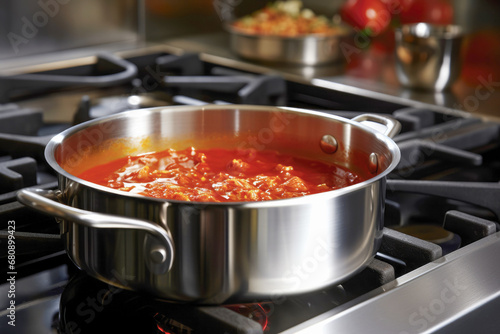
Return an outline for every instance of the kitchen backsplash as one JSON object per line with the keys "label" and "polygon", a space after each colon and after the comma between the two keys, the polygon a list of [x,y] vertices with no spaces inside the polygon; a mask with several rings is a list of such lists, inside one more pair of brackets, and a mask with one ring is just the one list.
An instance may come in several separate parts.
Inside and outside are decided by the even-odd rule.
{"label": "kitchen backsplash", "polygon": [[1,60],[97,45],[137,39],[138,33],[138,16],[139,0],[2,0],[0,6],[0,56]]}

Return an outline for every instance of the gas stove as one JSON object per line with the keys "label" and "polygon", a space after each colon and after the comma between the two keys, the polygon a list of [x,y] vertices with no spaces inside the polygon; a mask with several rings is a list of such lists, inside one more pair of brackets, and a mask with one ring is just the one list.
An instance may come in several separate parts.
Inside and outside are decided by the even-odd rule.
{"label": "gas stove", "polygon": [[[251,71],[208,61],[196,53],[182,53],[157,47],[132,52],[100,54],[77,61],[55,63],[40,71],[0,77],[0,229],[1,262],[9,264],[6,268],[7,283],[0,286],[1,304],[0,332],[82,333],[111,330],[169,333],[358,333],[485,332],[494,332],[500,322],[494,313],[500,305],[499,259],[500,175],[500,123],[491,122],[459,112],[445,112],[359,95],[288,78],[271,71]],[[28,187],[57,189],[57,177],[46,164],[43,154],[45,145],[52,136],[76,124],[102,116],[127,110],[157,106],[223,104],[237,104],[275,105],[305,108],[349,118],[368,112],[390,115],[402,124],[402,132],[394,138],[401,150],[402,158],[398,168],[388,176],[384,218],[385,228],[381,247],[374,260],[361,272],[341,284],[303,295],[278,297],[249,304],[200,306],[174,304],[109,285],[88,276],[68,260],[62,244],[56,220],[29,209],[16,201],[16,191]],[[296,274],[306,275],[309,268],[305,267]]]}

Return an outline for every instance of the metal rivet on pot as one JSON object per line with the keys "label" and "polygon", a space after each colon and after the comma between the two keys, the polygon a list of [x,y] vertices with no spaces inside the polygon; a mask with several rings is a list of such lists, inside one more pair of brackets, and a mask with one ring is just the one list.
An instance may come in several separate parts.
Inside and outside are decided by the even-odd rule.
{"label": "metal rivet on pot", "polygon": [[321,140],[320,142],[320,146],[323,151],[330,154],[336,152],[338,148],[338,143],[334,136],[328,135],[324,135]]}
{"label": "metal rivet on pot", "polygon": [[165,249],[161,248],[158,248],[151,250],[150,255],[151,260],[155,263],[160,264],[166,261],[167,257],[167,253],[166,253]]}
{"label": "metal rivet on pot", "polygon": [[370,172],[374,174],[375,173],[377,172],[378,168],[378,155],[375,153],[371,153],[369,157],[369,163],[368,167]]}

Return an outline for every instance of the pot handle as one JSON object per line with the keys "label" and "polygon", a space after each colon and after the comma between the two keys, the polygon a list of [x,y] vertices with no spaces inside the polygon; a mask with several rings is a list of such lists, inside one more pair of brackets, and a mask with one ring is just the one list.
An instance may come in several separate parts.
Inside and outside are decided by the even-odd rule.
{"label": "pot handle", "polygon": [[80,224],[90,228],[101,229],[133,229],[140,230],[146,233],[152,240],[145,243],[149,249],[144,250],[147,258],[151,264],[150,268],[156,274],[161,274],[169,271],[173,263],[174,251],[172,238],[166,230],[149,221],[93,212],[76,208],[63,204],[58,201],[60,191],[47,190],[30,188],[21,189],[17,194],[17,199],[24,204],[43,213]]}
{"label": "pot handle", "polygon": [[[360,122],[369,121],[384,125],[386,128],[382,133],[387,136],[392,138],[400,132],[401,128],[401,124],[396,120],[392,118],[387,116],[383,116],[375,114],[362,114],[352,118],[353,121]],[[378,131],[380,131],[372,125],[364,124]]]}

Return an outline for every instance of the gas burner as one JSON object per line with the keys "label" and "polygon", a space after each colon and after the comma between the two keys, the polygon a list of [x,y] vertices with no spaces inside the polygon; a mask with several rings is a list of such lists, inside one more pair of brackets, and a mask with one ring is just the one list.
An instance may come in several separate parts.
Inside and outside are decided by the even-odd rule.
{"label": "gas burner", "polygon": [[375,260],[367,268],[345,284],[307,294],[292,296],[277,296],[269,301],[242,304],[210,305],[179,304],[161,300],[99,281],[82,272],[74,272],[61,294],[58,328],[61,333],[74,333],[78,329],[85,333],[96,330],[105,331],[111,330],[134,331],[157,333],[193,333],[204,332],[236,334],[242,333],[269,334],[278,333],[288,328],[293,324],[297,324],[330,309],[334,306],[341,305],[365,292],[356,286],[358,282],[371,280],[373,285],[367,289],[387,283],[394,279],[393,273],[382,261]]}
{"label": "gas burner", "polygon": [[450,231],[443,228],[443,227],[431,224],[423,224],[414,224],[402,226],[393,226],[392,228],[400,232],[410,235],[419,239],[428,241],[432,243],[436,244],[441,247],[443,256],[449,253],[458,249],[461,245],[461,240],[460,236]]}

